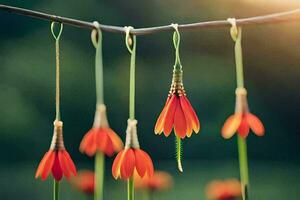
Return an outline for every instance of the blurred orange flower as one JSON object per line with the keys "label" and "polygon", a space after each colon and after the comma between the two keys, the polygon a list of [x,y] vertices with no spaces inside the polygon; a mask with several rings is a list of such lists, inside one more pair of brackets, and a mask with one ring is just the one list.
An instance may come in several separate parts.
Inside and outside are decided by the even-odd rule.
{"label": "blurred orange flower", "polygon": [[97,108],[93,127],[89,130],[83,138],[80,145],[80,151],[83,153],[87,154],[89,156],[94,156],[97,151],[100,151],[104,153],[108,156],[112,156],[115,152],[119,152],[122,148],[123,144],[119,136],[110,128],[109,127],[106,115],[106,108],[104,104],[100,104]]}
{"label": "blurred orange flower", "polygon": [[174,131],[177,136],[181,138],[190,137],[193,131],[196,133],[198,133],[200,129],[200,124],[197,116],[194,110],[187,97],[183,86],[182,79],[182,70],[179,74],[174,72],[173,79],[171,87],[165,106],[160,114],[155,126],[155,134],[160,134],[163,132],[166,137],[169,136],[174,126]]}
{"label": "blurred orange flower", "polygon": [[129,178],[133,176],[134,171],[136,171],[139,176],[142,177],[146,176],[150,177],[153,175],[154,169],[152,161],[150,156],[144,151],[138,148],[125,148],[125,149],[119,152],[115,159],[113,163],[112,170],[113,177],[116,179],[120,178],[123,179],[127,180]]}
{"label": "blurred orange flower", "polygon": [[71,183],[78,191],[83,192],[87,194],[93,194],[94,192],[94,176],[95,176],[93,171],[87,170],[82,170],[78,172],[77,176],[72,178],[71,181]]}
{"label": "blurred orange flower", "polygon": [[46,153],[39,164],[35,175],[35,179],[41,177],[42,180],[45,180],[48,176],[51,171],[53,173],[52,174],[55,180],[59,181],[62,179],[63,175],[67,178],[68,178],[72,175],[76,176],[76,168],[69,154],[65,149],[63,141],[62,128],[62,124],[64,124],[60,121],[55,121],[54,124],[54,132],[51,145],[49,151],[46,152]]}
{"label": "blurred orange flower", "polygon": [[263,136],[265,131],[264,127],[261,121],[256,116],[251,113],[250,113],[247,100],[247,92],[245,88],[237,88],[236,91],[236,103],[235,114],[229,117],[224,124],[224,125],[221,132],[222,132],[222,136],[227,139],[233,136],[235,132],[239,132],[237,133],[244,138],[248,136],[250,128],[257,136]]}
{"label": "blurred orange flower", "polygon": [[135,188],[140,189],[154,191],[158,191],[167,190],[171,188],[173,184],[173,180],[171,175],[169,173],[162,171],[155,171],[152,177],[148,177],[148,176],[141,177],[135,174],[135,179],[134,185],[135,183]]}
{"label": "blurred orange flower", "polygon": [[206,188],[206,195],[209,200],[235,200],[241,198],[242,194],[241,193],[241,185],[239,181],[235,179],[229,179],[224,181],[218,180],[216,180],[209,183]]}

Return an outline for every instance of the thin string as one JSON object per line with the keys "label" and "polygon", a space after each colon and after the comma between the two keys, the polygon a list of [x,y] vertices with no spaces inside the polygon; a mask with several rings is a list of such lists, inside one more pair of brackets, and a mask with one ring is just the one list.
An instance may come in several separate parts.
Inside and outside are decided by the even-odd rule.
{"label": "thin string", "polygon": [[55,40],[56,58],[56,120],[60,120],[60,50],[60,39],[62,32],[63,28],[63,24],[62,23],[58,23],[60,24],[60,28],[58,34],[55,33],[55,26],[56,22],[52,22],[51,25],[51,32]]}

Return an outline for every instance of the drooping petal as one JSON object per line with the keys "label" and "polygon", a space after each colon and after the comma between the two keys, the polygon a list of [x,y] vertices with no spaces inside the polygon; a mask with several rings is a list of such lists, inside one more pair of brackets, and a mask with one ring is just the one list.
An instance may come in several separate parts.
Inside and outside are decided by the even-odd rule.
{"label": "drooping petal", "polygon": [[140,177],[143,177],[145,175],[147,168],[146,162],[145,164],[146,159],[143,152],[139,149],[136,149],[134,150],[135,154],[135,161],[137,173],[138,173]]}
{"label": "drooping petal", "polygon": [[174,123],[174,117],[176,108],[179,103],[179,99],[176,95],[172,95],[172,96],[169,103],[168,104],[168,110],[167,108],[164,124],[164,129],[163,129],[165,137],[169,136],[172,130]]}
{"label": "drooping petal", "polygon": [[52,174],[55,180],[60,181],[62,178],[63,174],[60,164],[58,156],[58,154],[59,153],[55,152],[55,156],[53,165],[52,170]]}
{"label": "drooping petal", "polygon": [[112,142],[113,146],[115,152],[117,152],[121,151],[123,147],[123,143],[119,136],[111,129],[110,130],[109,128],[108,135],[110,138]]}
{"label": "drooping petal", "polygon": [[248,136],[249,132],[249,125],[247,119],[245,115],[243,115],[242,118],[242,120],[238,129],[238,131],[239,135],[243,137],[244,138],[246,138]]}
{"label": "drooping petal", "polygon": [[[110,140],[107,133],[105,129],[99,128],[95,135],[95,138],[94,138],[97,148],[97,150],[105,153],[109,153],[110,155],[114,152],[107,152],[108,140]],[[111,143],[110,144],[111,146]]]}
{"label": "drooping petal", "polygon": [[265,132],[265,129],[262,123],[259,118],[254,115],[250,113],[247,113],[246,116],[248,123],[252,131],[258,136],[263,136]]}
{"label": "drooping petal", "polygon": [[51,170],[54,160],[54,155],[52,151],[47,151],[40,162],[37,169],[35,176],[35,178],[37,178],[41,176],[43,181],[44,180],[45,180],[49,174]]}
{"label": "drooping petal", "polygon": [[49,150],[50,154],[46,162],[45,163],[44,169],[41,175],[41,179],[44,180],[48,177],[49,174],[52,169],[54,164],[55,156],[56,153],[53,151]]}
{"label": "drooping petal", "polygon": [[96,153],[96,149],[97,151],[95,140],[94,142],[95,132],[96,131],[93,127],[83,138],[80,145],[80,151],[87,154],[88,156],[92,156]]}
{"label": "drooping petal", "polygon": [[231,116],[226,120],[226,122],[224,124],[221,132],[223,137],[226,139],[228,139],[232,137],[235,132],[236,132],[240,125],[241,124],[242,116],[241,114],[235,114]]}
{"label": "drooping petal", "polygon": [[117,179],[120,175],[120,169],[122,161],[123,161],[124,155],[126,151],[127,150],[123,150],[119,152],[114,160],[112,168],[112,174],[115,179]]}
{"label": "drooping petal", "polygon": [[75,176],[76,176],[77,172],[76,167],[71,157],[67,151],[63,151],[63,154],[65,158],[69,171]]}
{"label": "drooping petal", "polygon": [[181,103],[183,111],[187,113],[187,114],[191,120],[193,125],[193,131],[194,129],[195,133],[198,133],[200,129],[200,123],[196,113],[193,108],[187,97],[184,95],[183,94],[181,99],[182,105]]}
{"label": "drooping petal", "polygon": [[63,173],[66,177],[67,178],[69,178],[71,174],[70,175],[70,171],[68,167],[68,164],[65,157],[63,153],[65,151],[58,151],[58,156],[61,168]]}
{"label": "drooping petal", "polygon": [[123,179],[127,179],[133,175],[133,172],[135,168],[135,157],[134,153],[132,149],[128,149],[124,154],[125,154],[121,164],[121,178]]}
{"label": "drooping petal", "polygon": [[155,126],[154,130],[155,134],[161,134],[163,131],[165,119],[167,111],[169,107],[169,104],[170,98],[168,97],[164,107],[162,111],[159,116],[159,117],[155,125]]}
{"label": "drooping petal", "polygon": [[186,102],[183,97],[184,95],[180,97],[180,102],[182,109],[183,110],[186,121],[187,129],[186,134],[189,138],[192,134],[193,130],[193,125],[195,126],[192,118],[189,111],[188,110],[188,106]]}
{"label": "drooping petal", "polygon": [[174,130],[175,134],[181,138],[184,138],[186,136],[187,130],[187,125],[184,113],[181,107],[180,101],[179,103],[178,101],[177,105],[174,118]]}
{"label": "drooping petal", "polygon": [[154,173],[154,168],[152,160],[150,156],[145,151],[142,150],[140,151],[144,154],[146,166],[147,166],[147,172],[146,170],[148,177],[152,177]]}

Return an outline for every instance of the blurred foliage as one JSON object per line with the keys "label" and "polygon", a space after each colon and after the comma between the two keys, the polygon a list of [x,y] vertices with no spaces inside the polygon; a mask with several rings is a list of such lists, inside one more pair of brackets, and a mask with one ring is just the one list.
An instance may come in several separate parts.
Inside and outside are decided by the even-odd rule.
{"label": "blurred foliage", "polygon": [[[1,143],[0,164],[22,161],[38,161],[50,144],[52,133],[52,122],[54,118],[54,84],[55,60],[54,41],[51,35],[49,22],[6,13],[1,11],[0,16],[0,83]],[[298,87],[300,83],[299,75],[300,71],[300,24],[295,22],[278,25],[252,26],[244,28],[243,43],[246,84],[249,94],[250,109],[264,121],[267,130],[265,138],[250,136],[248,142],[250,159],[297,161],[300,153],[298,148],[300,136],[298,123],[300,94]],[[226,117],[234,111],[235,72],[232,41],[226,28],[191,31],[182,33],[181,57],[184,69],[184,80],[187,93],[200,119],[202,126],[200,134],[184,141],[184,157],[190,159],[228,159],[236,157],[236,139],[224,141],[220,135],[220,129]],[[297,7],[298,3],[270,3],[264,1],[230,0],[197,1],[193,0],[143,1],[134,0],[122,1],[55,1],[39,0],[17,1],[1,0],[2,3],[84,20],[92,21],[96,19],[105,24],[140,27],[169,24],[173,22],[186,23],[235,17],[245,17],[287,10]],[[76,161],[87,161],[87,158],[78,152],[79,143],[83,135],[92,125],[95,103],[94,70],[94,50],[91,43],[89,30],[78,29],[70,26],[65,26],[62,36],[61,52],[62,78],[62,119],[64,123],[64,134],[66,146]],[[157,159],[168,159],[174,157],[173,138],[156,137],[153,132],[154,123],[164,104],[169,89],[174,56],[171,33],[162,33],[138,37],[137,61],[136,112],[139,123],[138,128],[142,147]],[[124,35],[104,32],[105,101],[107,105],[110,124],[124,139],[128,110],[129,56],[124,44]]]}

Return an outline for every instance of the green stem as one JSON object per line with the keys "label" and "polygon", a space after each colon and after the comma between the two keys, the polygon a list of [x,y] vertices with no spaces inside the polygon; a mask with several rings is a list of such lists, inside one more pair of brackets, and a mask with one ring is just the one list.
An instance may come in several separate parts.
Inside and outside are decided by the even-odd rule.
{"label": "green stem", "polygon": [[53,187],[53,199],[55,200],[59,200],[59,181],[54,180]]}
{"label": "green stem", "polygon": [[129,179],[127,183],[127,191],[128,189],[127,194],[128,194],[127,199],[130,200],[134,200],[134,192],[135,194],[134,189],[134,178],[133,177],[129,178]]}
{"label": "green stem", "polygon": [[180,172],[183,172],[182,163],[182,147],[181,138],[177,136],[176,137],[176,157],[177,161],[178,169]]}
{"label": "green stem", "polygon": [[237,83],[237,87],[244,87],[244,81],[243,66],[242,49],[241,43],[242,35],[242,30],[239,26],[238,30],[238,34],[235,43],[235,53],[236,71]]}
{"label": "green stem", "polygon": [[242,187],[242,192],[243,200],[245,200],[249,199],[248,196],[249,182],[248,163],[247,152],[247,148],[246,139],[238,135],[238,145],[239,159],[240,171],[240,175]]}
{"label": "green stem", "polygon": [[103,198],[103,193],[104,187],[103,189],[104,175],[105,157],[103,153],[98,151],[96,154],[95,161],[95,187],[94,196],[94,200],[102,200]]}
{"label": "green stem", "polygon": [[[126,35],[125,40],[126,46],[131,55],[130,64],[130,74],[129,93],[129,118],[132,120],[136,119],[135,118],[135,72],[136,52],[136,37],[135,35],[131,36],[133,37],[133,42],[130,37],[130,30],[129,28],[127,32],[126,30]],[[127,185],[128,193],[128,200],[134,200],[134,180],[133,175],[128,181]],[[130,39],[131,40],[131,44],[130,41]],[[132,45],[132,49],[131,47]]]}
{"label": "green stem", "polygon": [[[103,81],[103,64],[102,45],[102,33],[100,29],[97,29],[97,35],[92,35],[92,39],[95,47],[96,48],[95,63],[95,74],[96,90],[97,104],[99,105],[104,103],[104,96]],[[97,37],[98,34],[98,39]]]}
{"label": "green stem", "polygon": [[130,83],[129,106],[129,118],[131,119],[135,119],[135,71],[136,53],[136,36],[133,36],[133,47],[131,51],[130,69]]}

